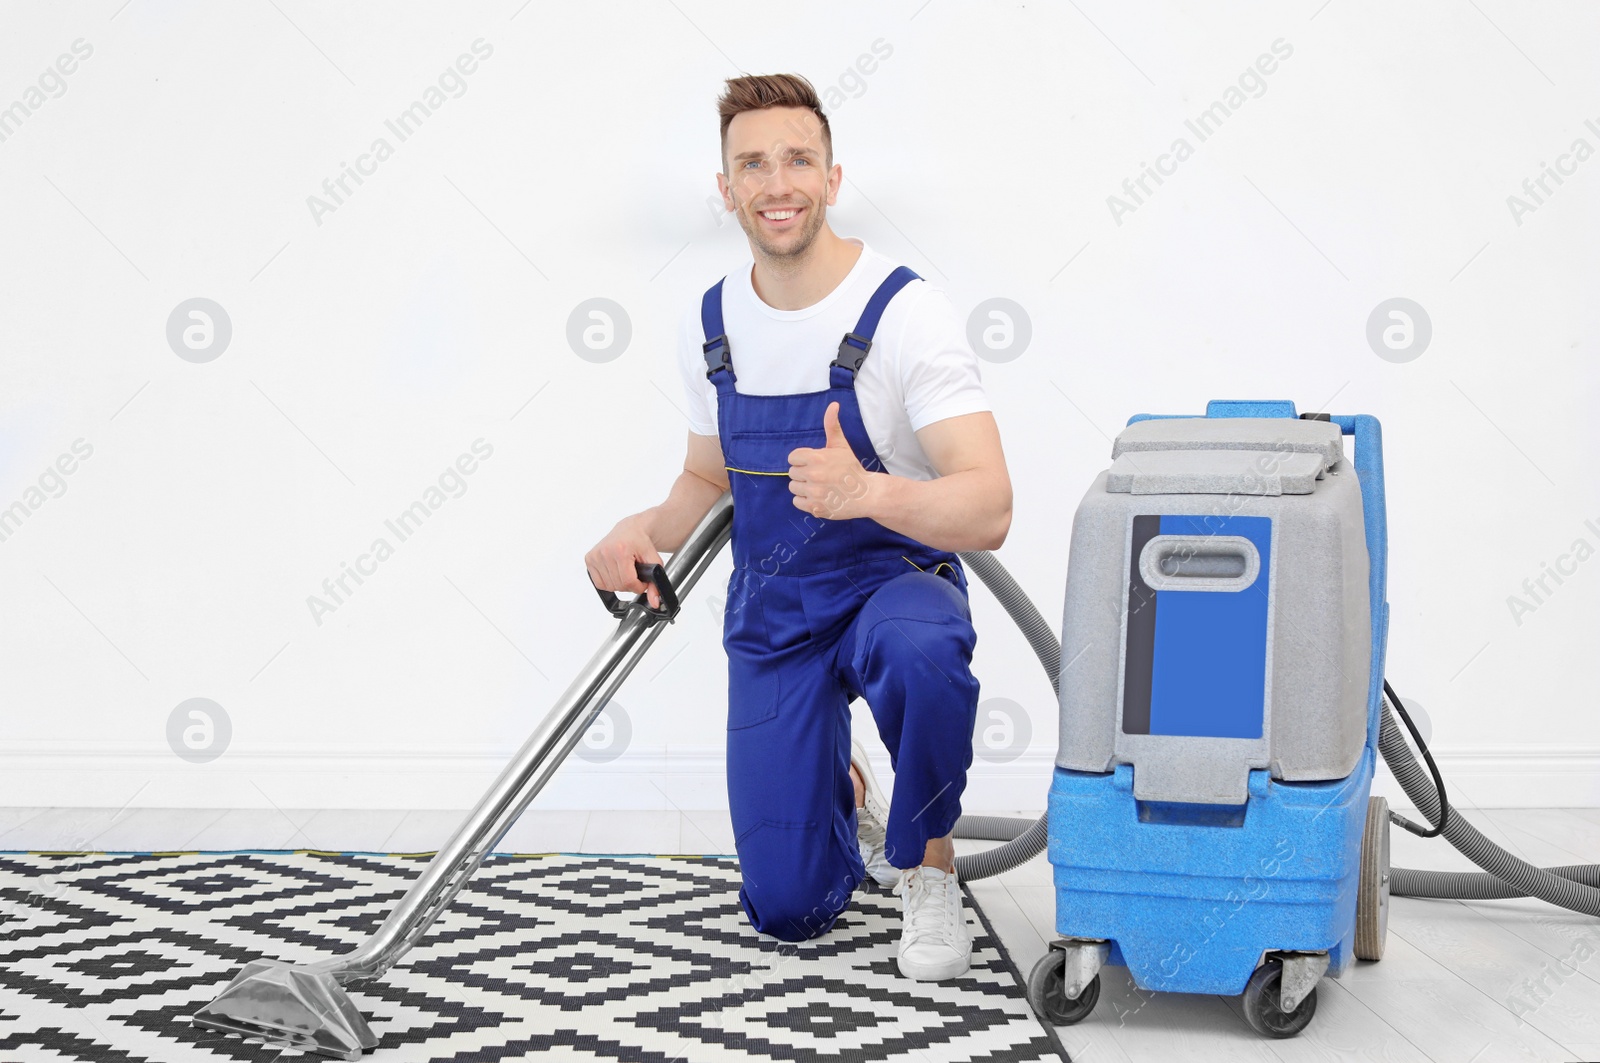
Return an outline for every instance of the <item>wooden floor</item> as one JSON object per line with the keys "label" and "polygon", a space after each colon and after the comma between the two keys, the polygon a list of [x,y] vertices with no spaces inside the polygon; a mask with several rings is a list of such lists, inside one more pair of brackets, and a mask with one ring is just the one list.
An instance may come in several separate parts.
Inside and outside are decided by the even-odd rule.
{"label": "wooden floor", "polygon": [[[1471,903],[1394,898],[1384,960],[1358,964],[1341,979],[1321,982],[1317,1016],[1300,1038],[1264,1041],[1247,1028],[1234,998],[1140,993],[1120,969],[1107,969],[1099,1006],[1085,1022],[1059,1031],[1078,1063],[1221,1060],[1488,1063],[1504,1060],[1600,1060],[1600,921],[1527,900]],[[166,851],[283,848],[409,852],[436,850],[463,818],[462,812],[0,809],[0,850]],[[574,812],[529,810],[502,842],[502,851],[540,852],[732,854],[732,836],[725,812]],[[1595,809],[1475,810],[1464,813],[1493,840],[1526,860],[1545,865],[1600,862],[1600,810]],[[1020,968],[1029,969],[1053,936],[1054,905],[1049,866],[1042,856],[998,879],[972,882],[972,890]],[[1393,863],[1409,867],[1468,870],[1471,866],[1443,841],[1425,841],[1394,831]],[[964,853],[987,843],[957,843]]]}

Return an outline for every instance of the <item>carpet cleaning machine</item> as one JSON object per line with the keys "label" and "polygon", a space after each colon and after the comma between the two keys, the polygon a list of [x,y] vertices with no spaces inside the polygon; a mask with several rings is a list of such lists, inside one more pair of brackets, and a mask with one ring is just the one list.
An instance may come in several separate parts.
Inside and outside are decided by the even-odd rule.
{"label": "carpet cleaning machine", "polygon": [[[1540,870],[1502,851],[1451,810],[1433,758],[1383,673],[1388,625],[1386,507],[1380,425],[1372,416],[1297,415],[1292,402],[1212,401],[1204,417],[1136,415],[1113,443],[1112,464],[1092,484],[1074,516],[1063,619],[1059,751],[1048,798],[1048,855],[1055,883],[1058,934],[1027,980],[1035,1012],[1057,1025],[1079,1022],[1095,1008],[1103,965],[1123,965],[1141,990],[1239,995],[1248,1024],[1267,1037],[1293,1037],[1312,1020],[1319,978],[1382,956],[1390,894],[1478,900],[1531,895],[1590,915],[1600,915],[1600,867],[1586,865]],[[1487,873],[1428,872],[1389,867],[1390,823],[1424,837],[1444,836]],[[1379,753],[1430,827],[1413,824],[1369,792]],[[1424,774],[1385,707],[1385,695],[1422,751],[1432,777]],[[1344,456],[1344,435],[1353,436],[1353,458]]]}
{"label": "carpet cleaning machine", "polygon": [[[1044,815],[1037,820],[962,816],[955,835],[1004,843],[957,859],[958,877],[970,881],[1002,873],[1048,850],[1057,896],[1057,939],[1026,980],[1029,1003],[1046,1022],[1074,1024],[1094,1010],[1104,965],[1124,966],[1139,989],[1241,995],[1249,1024],[1266,1036],[1291,1037],[1311,1021],[1319,978],[1382,955],[1389,894],[1480,899],[1529,896],[1600,916],[1600,867],[1535,868],[1503,852],[1450,810],[1430,753],[1382,675],[1387,626],[1385,501],[1379,423],[1371,416],[1296,415],[1293,403],[1213,401],[1204,417],[1137,415],[1114,443],[1111,467],[1096,477],[1073,522],[1061,642],[997,559],[983,551],[960,554],[1017,623],[1058,693],[1061,741]],[[347,954],[303,965],[265,958],[251,962],[192,1021],[203,1027],[350,1061],[377,1046],[377,1038],[343,987],[382,977],[428,930],[581,739],[730,538],[733,502],[725,493],[665,565],[638,565],[639,577],[658,588],[661,607],[598,592],[619,624],[372,937]],[[1445,836],[1487,873],[1421,872],[1388,866],[1390,822],[1422,836]],[[1415,825],[1369,794],[1379,752],[1432,828]],[[1403,740],[1386,704],[1397,709],[1428,763],[1431,780]],[[1344,456],[1342,435],[1354,435],[1353,463]]]}

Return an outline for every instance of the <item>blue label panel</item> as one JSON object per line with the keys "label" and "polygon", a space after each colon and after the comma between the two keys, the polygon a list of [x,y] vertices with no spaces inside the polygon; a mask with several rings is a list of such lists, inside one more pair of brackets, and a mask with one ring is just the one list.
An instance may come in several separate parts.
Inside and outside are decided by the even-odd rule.
{"label": "blue label panel", "polygon": [[[1135,516],[1134,549],[1130,562],[1123,732],[1173,736],[1259,739],[1264,732],[1268,596],[1271,566],[1271,519],[1264,516]],[[1249,539],[1259,554],[1260,566],[1254,581],[1240,590],[1151,590],[1138,573],[1138,553],[1153,534],[1191,536],[1227,535]]]}

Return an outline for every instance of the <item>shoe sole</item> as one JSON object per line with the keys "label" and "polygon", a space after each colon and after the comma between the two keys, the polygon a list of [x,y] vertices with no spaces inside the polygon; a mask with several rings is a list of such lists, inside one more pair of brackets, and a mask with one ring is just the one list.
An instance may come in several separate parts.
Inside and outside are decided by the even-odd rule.
{"label": "shoe sole", "polygon": [[918,964],[897,956],[897,966],[903,976],[916,981],[942,981],[965,974],[970,968],[970,953],[965,957],[939,965]]}

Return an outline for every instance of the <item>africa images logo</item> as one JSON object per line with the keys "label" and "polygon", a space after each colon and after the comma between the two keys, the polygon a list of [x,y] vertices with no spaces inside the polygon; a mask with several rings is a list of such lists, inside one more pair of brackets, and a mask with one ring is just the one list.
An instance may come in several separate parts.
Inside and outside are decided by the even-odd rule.
{"label": "africa images logo", "polygon": [[[1271,54],[1263,53],[1238,76],[1236,84],[1230,84],[1211,105],[1194,118],[1185,120],[1185,127],[1202,143],[1215,134],[1230,117],[1244,107],[1248,99],[1262,97],[1268,89],[1267,77],[1278,69],[1278,64],[1293,55],[1293,46],[1282,37],[1271,42]],[[1157,157],[1154,166],[1140,162],[1141,171],[1137,177],[1125,179],[1122,185],[1123,196],[1112,194],[1106,200],[1113,221],[1120,227],[1125,217],[1144,205],[1165,180],[1177,173],[1178,167],[1195,154],[1195,146],[1181,134],[1170,145],[1169,151]]]}
{"label": "africa images logo", "polygon": [[[467,76],[477,72],[479,60],[486,60],[493,55],[493,46],[480,36],[470,44],[472,55],[463,53],[438,76],[436,84],[429,84],[417,99],[384,124],[400,144],[416,133],[429,118],[440,110],[450,98],[461,98],[468,90]],[[392,157],[397,149],[385,136],[379,136],[372,141],[367,152],[357,156],[353,166],[341,160],[339,176],[323,180],[322,187],[323,196],[307,196],[307,205],[315,225],[321,226],[324,215],[336,212],[354,193],[351,181],[358,187],[377,172],[379,165]]]}

